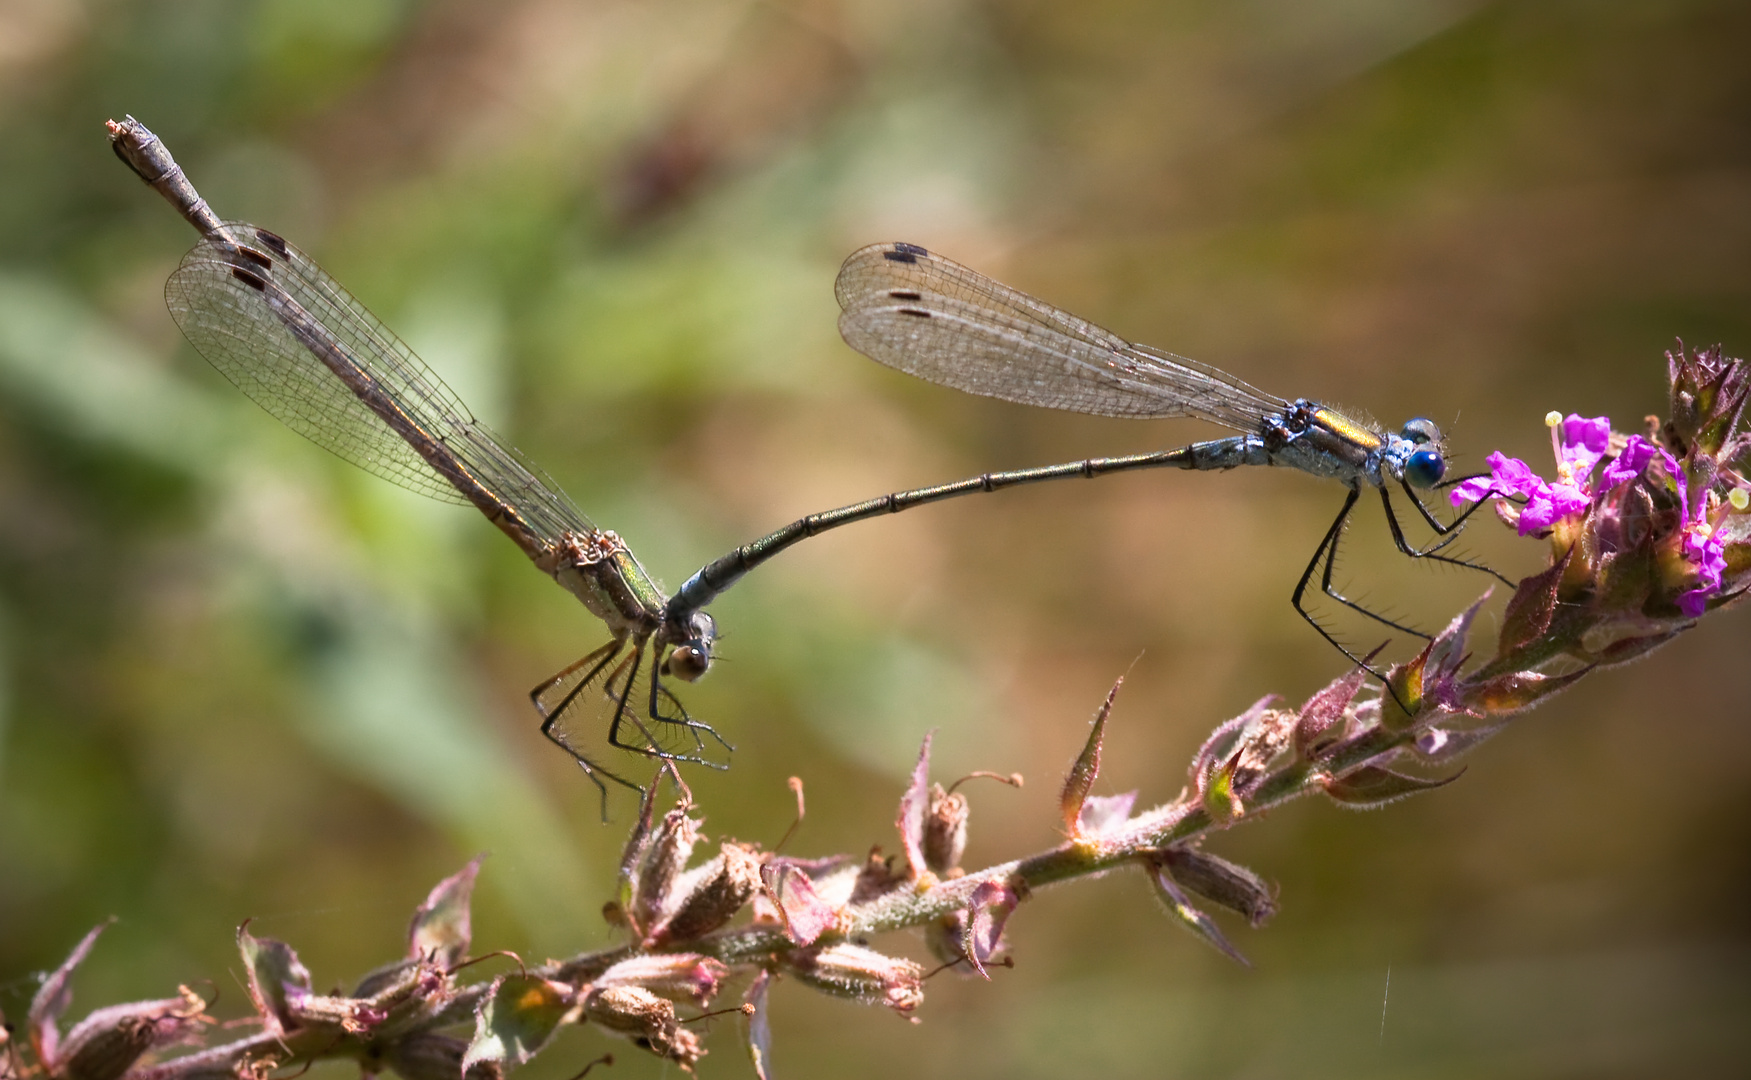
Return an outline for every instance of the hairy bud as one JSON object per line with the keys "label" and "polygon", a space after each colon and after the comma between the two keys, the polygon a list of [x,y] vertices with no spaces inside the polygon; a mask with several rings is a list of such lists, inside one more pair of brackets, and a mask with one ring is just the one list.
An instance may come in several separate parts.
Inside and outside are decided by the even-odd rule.
{"label": "hairy bud", "polygon": [[705,1052],[697,1036],[681,1028],[672,1003],[643,987],[625,985],[598,987],[587,995],[583,1008],[583,1018],[608,1033],[627,1038],[661,1058],[675,1062],[690,1071]]}
{"label": "hairy bud", "polygon": [[1178,847],[1165,849],[1159,857],[1174,878],[1187,889],[1246,917],[1252,926],[1257,927],[1274,915],[1276,908],[1273,890],[1263,879],[1247,868],[1194,848]]}
{"label": "hairy bud", "polygon": [[802,982],[834,996],[867,1004],[885,1005],[900,1013],[909,1013],[922,1002],[922,969],[912,961],[890,957],[859,945],[840,943],[818,950],[805,951],[788,958],[789,970]]}
{"label": "hairy bud", "polygon": [[687,1001],[701,1007],[708,1005],[729,973],[727,967],[715,959],[694,954],[652,954],[630,958],[608,968],[596,981],[596,987],[639,986],[671,1001]]}
{"label": "hairy bud", "polygon": [[634,859],[629,878],[629,894],[623,914],[629,916],[635,933],[647,933],[660,922],[664,911],[670,908],[676,883],[681,876],[699,838],[699,821],[691,817],[686,806],[680,806],[668,812]]}
{"label": "hairy bud", "polygon": [[929,805],[923,824],[922,853],[926,866],[939,877],[950,877],[951,871],[958,870],[966,845],[969,814],[969,805],[965,796],[958,793],[946,793],[940,784],[932,784]]}
{"label": "hairy bud", "polygon": [[649,934],[647,945],[691,941],[724,925],[745,906],[761,886],[760,860],[750,846],[726,841],[722,846],[720,856],[686,875],[676,883],[677,905],[670,919]]}
{"label": "hairy bud", "polygon": [[114,1080],[124,1074],[145,1052],[183,1039],[199,1030],[208,1020],[202,1015],[206,1002],[184,987],[181,997],[113,1006],[94,1011],[72,1029],[61,1044],[54,1074],[65,1080]]}

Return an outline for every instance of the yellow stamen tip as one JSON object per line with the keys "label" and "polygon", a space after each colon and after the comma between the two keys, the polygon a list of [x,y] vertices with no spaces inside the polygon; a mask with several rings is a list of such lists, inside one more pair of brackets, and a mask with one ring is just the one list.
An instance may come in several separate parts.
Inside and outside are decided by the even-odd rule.
{"label": "yellow stamen tip", "polygon": [[1562,416],[1560,412],[1553,410],[1546,414],[1545,421],[1548,428],[1556,428],[1562,421]]}
{"label": "yellow stamen tip", "polygon": [[1728,497],[1728,501],[1735,510],[1743,511],[1751,506],[1751,492],[1744,488],[1733,488]]}

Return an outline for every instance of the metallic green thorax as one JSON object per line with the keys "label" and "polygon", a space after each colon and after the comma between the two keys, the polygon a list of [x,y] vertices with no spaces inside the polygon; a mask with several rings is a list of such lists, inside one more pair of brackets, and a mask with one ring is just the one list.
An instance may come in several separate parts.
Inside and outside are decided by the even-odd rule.
{"label": "metallic green thorax", "polygon": [[660,628],[667,599],[622,540],[613,531],[593,530],[583,533],[571,533],[536,559],[536,564],[581,601],[591,613],[602,619],[617,639],[644,639]]}

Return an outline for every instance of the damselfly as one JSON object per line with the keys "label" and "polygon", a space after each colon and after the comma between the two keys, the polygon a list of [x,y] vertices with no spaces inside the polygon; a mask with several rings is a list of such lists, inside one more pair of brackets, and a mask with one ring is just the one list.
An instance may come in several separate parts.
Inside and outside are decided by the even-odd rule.
{"label": "damselfly", "polygon": [[450,388],[358,300],[300,251],[277,235],[255,225],[222,221],[211,211],[158,138],[132,117],[108,125],[117,156],[174,205],[203,237],[167,280],[166,298],[171,314],[197,351],[249,397],[296,432],[379,477],[434,498],[475,506],[534,562],[606,624],[612,640],[535,688],[530,697],[543,718],[542,733],[572,755],[606,797],[602,778],[637,789],[574,744],[574,715],[606,713],[607,742],[614,747],[674,760],[706,764],[706,739],[731,749],[710,727],[691,718],[662,681],[665,675],[691,683],[711,667],[716,623],[697,605],[672,618],[667,599],[616,533],[596,528],[548,476],[475,418]]}
{"label": "damselfly", "polygon": [[[682,585],[669,603],[670,618],[702,607],[754,567],[807,537],[859,520],[955,497],[1036,482],[1149,468],[1224,470],[1244,465],[1289,466],[1343,483],[1349,492],[1291,593],[1292,605],[1325,639],[1359,664],[1364,663],[1310,614],[1302,601],[1316,572],[1324,595],[1389,627],[1424,638],[1426,634],[1370,610],[1333,589],[1333,570],[1343,527],[1365,486],[1378,490],[1396,548],[1406,555],[1499,574],[1475,562],[1442,554],[1479,503],[1446,525],[1433,516],[1416,493],[1440,486],[1446,471],[1443,438],[1435,423],[1413,418],[1395,435],[1305,398],[1290,401],[1269,395],[1211,366],[1135,343],[911,243],[866,246],[846,259],[834,287],[842,312],[838,327],[849,345],[880,363],[945,386],[1019,403],[1124,418],[1195,417],[1244,433],[1170,450],[986,474],[953,483],[895,493],[803,518],[714,560]],[[1406,541],[1388,487],[1398,486],[1439,539],[1420,549]]]}

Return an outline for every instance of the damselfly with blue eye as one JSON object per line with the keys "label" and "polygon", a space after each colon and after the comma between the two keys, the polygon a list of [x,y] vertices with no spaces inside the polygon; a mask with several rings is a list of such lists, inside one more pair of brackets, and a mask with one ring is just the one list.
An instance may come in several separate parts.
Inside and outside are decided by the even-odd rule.
{"label": "damselfly with blue eye", "polygon": [[[1104,416],[1147,419],[1192,416],[1244,433],[1170,450],[986,474],[958,482],[897,493],[802,518],[703,567],[670,600],[670,615],[700,608],[750,570],[795,543],[841,525],[950,498],[1028,483],[1151,468],[1225,470],[1244,465],[1288,466],[1338,481],[1349,491],[1292,592],[1292,605],[1325,639],[1358,664],[1369,666],[1317,621],[1302,602],[1317,573],[1321,591],[1333,600],[1396,630],[1425,638],[1429,635],[1370,610],[1333,589],[1333,570],[1344,525],[1365,487],[1378,490],[1395,545],[1408,556],[1479,570],[1509,581],[1482,564],[1443,554],[1478,503],[1449,524],[1436,519],[1417,494],[1443,485],[1446,466],[1442,434],[1432,421],[1418,417],[1393,434],[1308,399],[1285,401],[1211,366],[1132,342],[909,242],[867,246],[848,257],[837,279],[841,334],[852,347],[886,366],[956,389],[1014,402]],[[1408,543],[1394,508],[1391,487],[1400,489],[1439,539],[1421,549]]]}
{"label": "damselfly with blue eye", "polygon": [[222,221],[212,212],[159,139],[132,117],[109,125],[112,144],[119,157],[174,205],[203,236],[166,283],[170,313],[198,352],[248,396],[297,433],[381,478],[441,500],[472,505],[607,626],[612,640],[531,691],[546,736],[573,756],[606,798],[604,778],[637,790],[577,743],[597,734],[575,721],[584,716],[606,731],[608,746],[670,760],[721,766],[705,757],[709,739],[725,752],[731,748],[712,728],[691,718],[664,682],[668,677],[692,683],[711,666],[717,627],[698,604],[672,622],[668,600],[618,536],[594,526],[548,476],[478,420],[440,378],[342,286],[282,237],[254,225]]}

